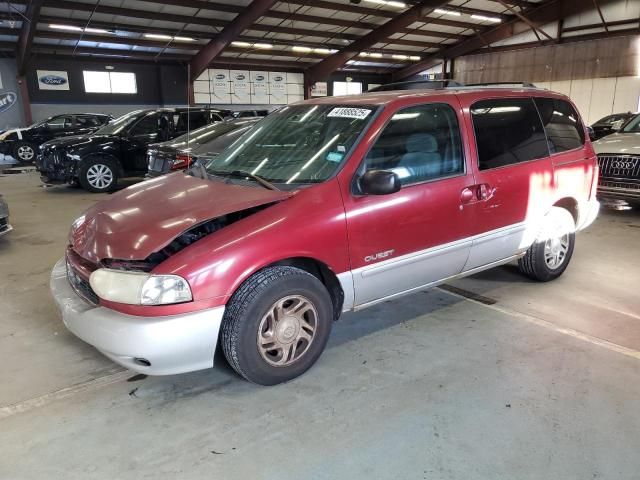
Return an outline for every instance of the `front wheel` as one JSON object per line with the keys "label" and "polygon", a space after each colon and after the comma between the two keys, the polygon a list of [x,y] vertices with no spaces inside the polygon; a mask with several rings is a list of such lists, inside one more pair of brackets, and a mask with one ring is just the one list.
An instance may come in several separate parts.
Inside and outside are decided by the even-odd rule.
{"label": "front wheel", "polygon": [[86,190],[95,193],[99,193],[108,192],[112,190],[116,187],[118,178],[116,166],[112,160],[101,158],[91,159],[83,163],[79,170],[78,176],[78,180],[81,186]]}
{"label": "front wheel", "polygon": [[302,270],[287,266],[276,266],[267,268],[253,275],[241,286],[228,303],[222,325],[221,342],[225,357],[236,372],[251,382],[263,385],[273,385],[288,381],[301,375],[315,363],[322,353],[330,334],[333,320],[332,301],[326,288],[316,277]]}
{"label": "front wheel", "polygon": [[18,141],[14,147],[13,156],[18,162],[25,163],[29,163],[34,161],[36,156],[36,146],[30,142],[22,141]]}
{"label": "front wheel", "polygon": [[568,266],[572,256],[575,244],[575,221],[568,211],[559,207],[553,207],[550,212],[546,215],[543,227],[535,242],[518,262],[519,270],[534,280],[545,282],[552,280],[562,275]]}

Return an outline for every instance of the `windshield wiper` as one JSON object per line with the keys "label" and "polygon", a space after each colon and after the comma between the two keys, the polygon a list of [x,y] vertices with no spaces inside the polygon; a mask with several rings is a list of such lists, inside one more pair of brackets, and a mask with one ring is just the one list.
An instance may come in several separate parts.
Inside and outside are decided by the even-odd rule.
{"label": "windshield wiper", "polygon": [[273,190],[279,190],[276,186],[264,179],[252,173],[242,170],[235,170],[231,171],[210,171],[211,175],[232,177],[241,178],[249,178],[253,180],[268,189]]}
{"label": "windshield wiper", "polygon": [[197,169],[198,169],[200,178],[203,179],[207,179],[208,177],[208,173],[205,167],[200,163],[196,161],[192,165],[192,167],[187,169],[188,170],[184,170],[185,175],[190,175],[195,176],[196,170]]}

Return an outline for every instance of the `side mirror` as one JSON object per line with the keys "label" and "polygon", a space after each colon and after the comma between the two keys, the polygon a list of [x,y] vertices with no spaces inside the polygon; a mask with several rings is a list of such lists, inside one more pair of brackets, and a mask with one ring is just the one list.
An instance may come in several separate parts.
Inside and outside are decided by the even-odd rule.
{"label": "side mirror", "polygon": [[587,126],[587,130],[588,132],[589,138],[591,141],[595,141],[596,137],[595,131],[591,126]]}
{"label": "side mirror", "polygon": [[369,170],[358,180],[359,186],[362,193],[370,195],[386,195],[398,192],[401,188],[401,182],[399,176],[392,171],[384,170]]}

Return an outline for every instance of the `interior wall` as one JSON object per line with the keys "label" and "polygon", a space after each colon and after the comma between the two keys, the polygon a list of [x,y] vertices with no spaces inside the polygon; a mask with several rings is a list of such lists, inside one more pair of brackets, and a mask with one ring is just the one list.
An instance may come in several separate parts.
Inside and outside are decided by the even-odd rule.
{"label": "interior wall", "polygon": [[640,36],[636,35],[595,40],[473,55],[457,58],[454,63],[453,78],[464,83],[497,82],[533,82],[536,86],[559,92],[570,96],[577,106],[586,122],[590,124],[608,114],[622,112],[639,110],[640,92]]}
{"label": "interior wall", "polygon": [[24,121],[22,103],[16,78],[17,72],[15,59],[10,58],[0,59],[0,81],[2,85],[0,89],[0,96],[10,92],[17,94],[17,101],[7,109],[0,113],[0,131],[17,126],[23,125]]}

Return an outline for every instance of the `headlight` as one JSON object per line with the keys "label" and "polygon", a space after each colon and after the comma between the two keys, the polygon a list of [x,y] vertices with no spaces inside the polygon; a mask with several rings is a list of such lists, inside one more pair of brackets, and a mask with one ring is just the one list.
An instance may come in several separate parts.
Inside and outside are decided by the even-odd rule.
{"label": "headlight", "polygon": [[138,305],[164,305],[192,301],[192,294],[188,282],[181,277],[174,275],[155,275],[139,272],[129,272],[107,269],[98,269],[91,274],[90,283],[93,290],[102,299],[119,303]]}

